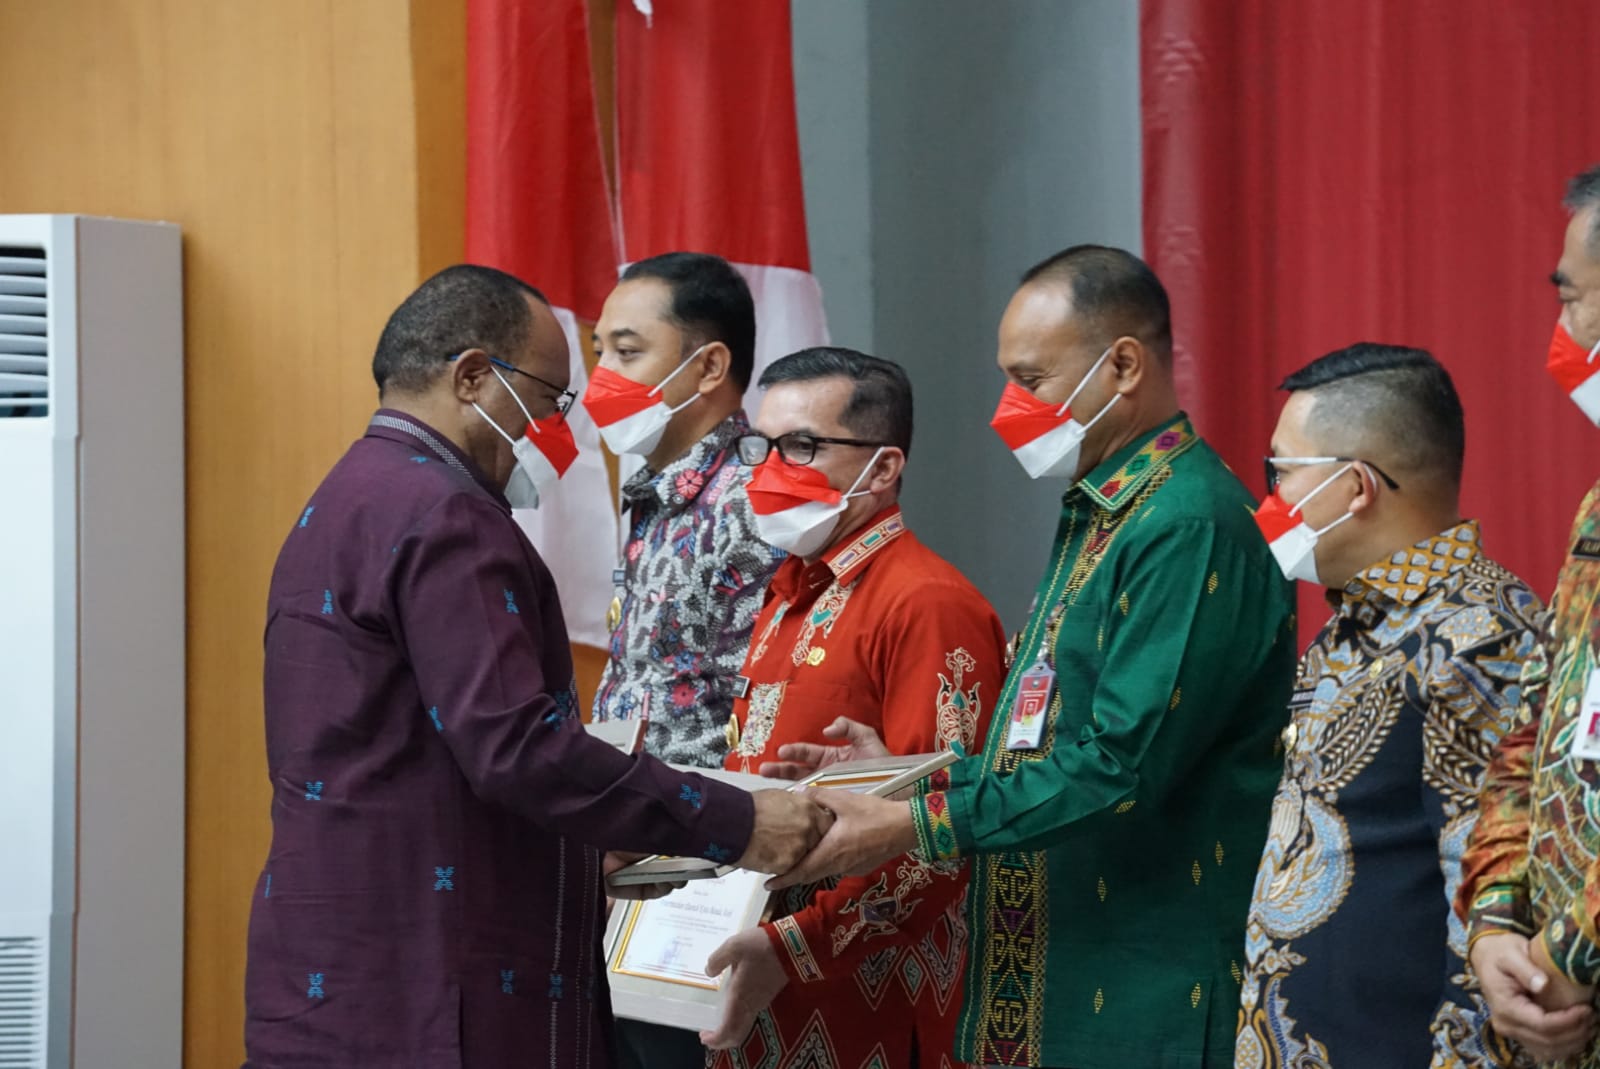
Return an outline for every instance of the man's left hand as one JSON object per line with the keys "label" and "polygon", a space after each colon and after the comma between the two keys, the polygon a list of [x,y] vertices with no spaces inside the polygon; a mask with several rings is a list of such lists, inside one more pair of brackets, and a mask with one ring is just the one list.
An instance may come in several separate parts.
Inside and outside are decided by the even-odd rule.
{"label": "man's left hand", "polygon": [[709,958],[706,969],[708,975],[717,976],[732,969],[723,983],[724,1011],[722,1020],[716,1031],[700,1031],[701,1043],[713,1050],[727,1050],[738,1046],[750,1032],[759,1013],[766,1008],[787,984],[788,979],[764,929],[759,927],[738,933],[723,943]]}
{"label": "man's left hand", "polygon": [[865,875],[886,861],[915,848],[918,844],[909,804],[843,790],[810,788],[804,792],[807,798],[834,814],[835,820],[815,847],[790,870],[766,882],[767,889],[776,890],[816,882],[834,875]]}

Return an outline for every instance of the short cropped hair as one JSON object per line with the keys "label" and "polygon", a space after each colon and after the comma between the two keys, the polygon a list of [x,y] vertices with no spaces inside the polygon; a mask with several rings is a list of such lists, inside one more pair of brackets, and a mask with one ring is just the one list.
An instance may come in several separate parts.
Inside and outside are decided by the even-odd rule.
{"label": "short cropped hair", "polygon": [[909,458],[913,428],[913,401],[911,384],[903,368],[895,362],[843,347],[815,347],[798,351],[778,359],[763,371],[758,384],[765,389],[781,383],[804,382],[836,377],[848,379],[854,386],[839,421],[855,436],[897,447]]}
{"label": "short cropped hair", "polygon": [[671,292],[669,318],[695,348],[713,342],[721,342],[730,352],[730,376],[741,392],[749,387],[754,365],[756,326],[754,303],[746,280],[727,260],[711,254],[679,251],[662,254],[632,263],[622,274],[622,281],[654,279],[665,283]]}
{"label": "short cropped hair", "polygon": [[1058,282],[1070,288],[1073,314],[1081,318],[1089,330],[1106,346],[1122,335],[1137,338],[1165,361],[1171,361],[1172,335],[1170,304],[1167,292],[1155,273],[1142,259],[1124,250],[1100,245],[1075,245],[1034,265],[1022,276],[1021,285],[1042,281]]}
{"label": "short cropped hair", "polygon": [[371,369],[380,393],[392,390],[408,393],[424,391],[448,367],[448,358],[477,347],[500,359],[510,361],[528,344],[534,320],[526,299],[530,296],[548,305],[539,290],[508,273],[481,265],[461,264],[445,268],[424,282],[394,310],[379,338]]}
{"label": "short cropped hair", "polygon": [[1596,259],[1600,259],[1600,163],[1571,178],[1563,203],[1569,212],[1576,214],[1591,208],[1596,209],[1591,219],[1586,242],[1588,253]]}
{"label": "short cropped hair", "polygon": [[1359,456],[1376,451],[1371,461],[1392,463],[1398,468],[1443,481],[1452,493],[1459,489],[1464,459],[1465,437],[1463,408],[1448,371],[1427,350],[1369,342],[1361,342],[1324,355],[1288,377],[1280,384],[1283,391],[1310,393],[1315,400],[1309,416],[1312,431],[1325,446],[1343,455]]}

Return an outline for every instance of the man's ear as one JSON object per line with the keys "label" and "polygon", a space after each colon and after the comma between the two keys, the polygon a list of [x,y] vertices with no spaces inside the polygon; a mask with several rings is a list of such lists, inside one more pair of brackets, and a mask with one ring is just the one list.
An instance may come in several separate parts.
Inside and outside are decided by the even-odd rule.
{"label": "man's ear", "polygon": [[1117,338],[1112,344],[1108,361],[1112,366],[1116,376],[1116,391],[1120,394],[1129,394],[1136,390],[1155,356],[1140,340],[1131,336],[1125,335]]}
{"label": "man's ear", "polygon": [[699,393],[703,395],[712,393],[728,379],[731,372],[731,353],[724,343],[717,341],[704,346],[701,354],[702,368],[697,387]]}
{"label": "man's ear", "polygon": [[901,477],[905,464],[905,453],[897,447],[885,447],[878,455],[869,478],[864,487],[870,492],[876,494],[892,489]]}
{"label": "man's ear", "polygon": [[1358,514],[1375,504],[1378,487],[1378,478],[1365,463],[1358,462],[1353,464],[1350,471],[1357,479],[1360,485],[1359,493],[1352,499],[1348,510],[1353,514]]}
{"label": "man's ear", "polygon": [[453,394],[464,404],[480,402],[488,384],[494,378],[492,365],[486,352],[480,348],[467,349],[449,363]]}

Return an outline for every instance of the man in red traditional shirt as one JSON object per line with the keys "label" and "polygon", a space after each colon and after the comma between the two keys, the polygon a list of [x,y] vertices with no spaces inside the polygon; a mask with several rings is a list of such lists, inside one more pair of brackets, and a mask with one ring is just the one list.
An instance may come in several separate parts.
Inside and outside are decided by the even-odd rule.
{"label": "man in red traditional shirt", "polygon": [[[769,366],[759,382],[766,390],[752,433],[737,441],[741,459],[755,468],[747,490],[762,538],[791,554],[774,575],[755,625],[729,727],[728,769],[754,772],[786,742],[828,742],[822,732],[841,715],[873,725],[897,754],[927,753],[957,744],[969,751],[982,740],[1004,673],[1004,636],[993,607],[956,569],[916,540],[902,518],[897,497],[913,431],[911,385],[899,365],[848,349],[816,348],[789,355]],[[701,1036],[718,1054],[709,1064],[852,1069],[864,1065],[949,1067],[967,943],[960,913],[966,882],[965,870],[904,854],[866,876],[842,879],[836,887],[804,887],[775,898],[774,920],[725,942],[708,964],[713,975],[727,969],[725,1017],[719,1029]]]}

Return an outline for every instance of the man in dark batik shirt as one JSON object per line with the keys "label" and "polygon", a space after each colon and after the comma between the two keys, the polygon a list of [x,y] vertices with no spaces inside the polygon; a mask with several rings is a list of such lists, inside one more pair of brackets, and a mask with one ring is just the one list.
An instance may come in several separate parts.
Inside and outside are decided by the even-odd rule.
{"label": "man in dark batik shirt", "polygon": [[1335,1069],[1399,1066],[1476,1069],[1524,1064],[1494,1029],[1466,962],[1466,930],[1450,913],[1465,844],[1478,816],[1476,796],[1493,747],[1505,736],[1518,703],[1520,665],[1534,648],[1540,601],[1522,581],[1485,555],[1477,522],[1462,519],[1458,507],[1464,436],[1462,408],[1447,372],[1424,350],[1363,343],[1325,356],[1293,375],[1267,463],[1269,497],[1257,516],[1281,566],[1292,577],[1325,586],[1333,614],[1302,658],[1283,741],[1284,767],[1249,909],[1235,1066],[1241,1069],[1315,1065]]}
{"label": "man in dark batik shirt", "polygon": [[[785,556],[760,539],[745,489],[750,473],[735,456],[734,441],[750,429],[741,405],[753,371],[756,328],[754,304],[747,283],[727,260],[705,253],[671,252],[632,264],[609,296],[593,333],[599,375],[612,377],[612,408],[601,405],[595,416],[603,434],[625,451],[644,456],[645,465],[622,485],[622,523],[628,535],[616,568],[607,666],[594,699],[594,722],[646,719],[645,752],[678,765],[719,767],[727,750],[725,736],[754,620],[772,572]],[[696,1032],[638,1021],[619,1021],[619,1063],[627,1069],[704,1069],[705,1053]],[[655,389],[650,407],[627,418],[627,395],[647,401]],[[659,433],[636,429],[642,420]],[[618,425],[635,430],[618,438]]]}
{"label": "man in dark batik shirt", "polygon": [[775,790],[751,794],[618,751],[579,728],[567,637],[552,577],[512,519],[507,496],[531,504],[540,482],[562,468],[568,358],[564,335],[542,297],[511,275],[460,265],[433,277],[399,307],[385,329],[372,364],[383,407],[294,519],[271,580],[265,641],[265,717],[273,819],[272,845],[253,898],[246,983],[246,1065],[252,1069],[485,1069],[525,1063],[603,1069],[611,1064],[611,1018],[600,945],[605,908],[601,876],[628,859],[602,851],[666,851],[782,872],[818,838],[820,814],[804,800]]}
{"label": "man in dark batik shirt", "polygon": [[[643,386],[658,387],[663,409],[648,417],[664,426],[658,442],[644,456],[646,465],[621,487],[627,539],[617,569],[608,663],[594,702],[595,721],[649,719],[645,751],[678,765],[721,766],[739,675],[768,580],[785,555],[760,540],[745,488],[750,471],[738,462],[732,443],[750,428],[740,404],[752,376],[756,334],[755,307],[746,282],[729,262],[706,253],[672,252],[631,264],[606,302],[593,337],[600,367]],[[636,453],[649,442],[626,441]]]}

